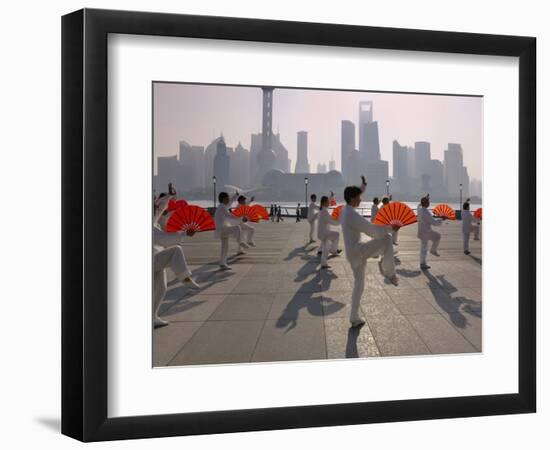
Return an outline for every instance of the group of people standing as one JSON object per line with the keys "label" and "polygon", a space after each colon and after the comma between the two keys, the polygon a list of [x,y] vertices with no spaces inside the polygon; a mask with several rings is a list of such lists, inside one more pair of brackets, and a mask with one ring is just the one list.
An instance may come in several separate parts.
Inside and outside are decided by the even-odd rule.
{"label": "group of people standing", "polygon": [[276,204],[271,204],[270,207],[270,218],[271,222],[284,222],[284,218],[283,218],[281,206]]}

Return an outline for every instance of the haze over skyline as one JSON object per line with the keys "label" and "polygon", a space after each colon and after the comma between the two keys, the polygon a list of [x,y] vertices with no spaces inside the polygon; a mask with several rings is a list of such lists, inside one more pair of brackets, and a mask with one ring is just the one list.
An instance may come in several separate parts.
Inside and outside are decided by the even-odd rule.
{"label": "haze over skyline", "polygon": [[[374,119],[379,125],[381,159],[389,161],[390,171],[392,175],[392,143],[395,138],[401,145],[413,146],[415,141],[427,141],[431,143],[432,158],[441,160],[448,143],[458,143],[462,145],[465,163],[471,178],[481,179],[482,172],[483,110],[483,98],[453,96],[290,89],[275,88],[273,96],[273,133],[280,132],[282,142],[288,149],[293,171],[296,162],[297,142],[297,132],[303,130],[308,131],[308,155],[310,167],[315,168],[320,163],[328,164],[332,157],[335,161],[337,170],[341,170],[340,160],[341,138],[341,120],[349,120],[357,124],[359,101],[373,100]],[[157,157],[178,154],[179,142],[183,140],[192,145],[206,146],[223,132],[227,146],[234,147],[240,142],[245,148],[250,149],[250,134],[261,132],[262,120],[262,90],[255,87],[201,85],[168,83],[154,83],[154,147],[155,165]]]}

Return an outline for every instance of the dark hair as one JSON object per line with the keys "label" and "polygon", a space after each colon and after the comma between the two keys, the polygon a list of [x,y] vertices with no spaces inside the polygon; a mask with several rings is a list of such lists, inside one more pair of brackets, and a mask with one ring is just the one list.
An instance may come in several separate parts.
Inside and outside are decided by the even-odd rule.
{"label": "dark hair", "polygon": [[159,194],[158,199],[160,199],[168,195],[166,194],[168,193],[163,192]]}
{"label": "dark hair", "polygon": [[463,209],[465,210],[469,210],[470,205],[469,202],[465,202],[463,205]]}
{"label": "dark hair", "polygon": [[243,195],[240,195],[237,200],[240,204],[241,201],[245,201],[246,199],[247,198]]}
{"label": "dark hair", "polygon": [[429,201],[429,196],[426,196],[421,198],[420,202],[422,206],[426,206]]}
{"label": "dark hair", "polygon": [[311,200],[314,201],[315,201],[317,197],[316,194],[312,194],[310,197]]}
{"label": "dark hair", "polygon": [[320,201],[321,207],[322,210],[322,205],[324,202],[328,202],[329,198],[326,196],[322,196]]}
{"label": "dark hair", "polygon": [[355,186],[349,186],[345,188],[344,193],[344,198],[347,204],[350,204],[351,200],[355,198],[360,195],[361,195],[362,191],[359,187]]}
{"label": "dark hair", "polygon": [[382,199],[382,203],[385,204],[389,203],[390,201],[390,197],[386,196],[385,195]]}
{"label": "dark hair", "polygon": [[375,203],[379,202],[379,198],[378,197],[374,197],[373,199],[373,203]]}
{"label": "dark hair", "polygon": [[223,203],[223,200],[227,198],[228,200],[229,196],[227,192],[220,192],[218,196],[218,199],[220,203]]}

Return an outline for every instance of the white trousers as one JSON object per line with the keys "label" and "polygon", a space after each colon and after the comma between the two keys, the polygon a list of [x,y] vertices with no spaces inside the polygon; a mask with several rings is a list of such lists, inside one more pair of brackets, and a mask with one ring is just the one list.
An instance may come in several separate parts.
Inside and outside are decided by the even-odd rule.
{"label": "white trousers", "polygon": [[328,260],[329,253],[336,254],[338,249],[340,234],[336,231],[330,231],[321,241],[321,249],[322,253],[321,260],[321,265],[326,265]]}
{"label": "white trousers", "polygon": [[463,241],[464,251],[469,251],[469,245],[470,235],[472,231],[474,234],[474,238],[479,240],[479,233],[480,227],[477,225],[472,225],[472,229],[469,231],[463,231]]}
{"label": "white trousers", "polygon": [[160,251],[154,255],[153,264],[153,281],[154,285],[153,290],[153,309],[154,317],[157,318],[160,305],[167,291],[167,284],[166,269],[170,268],[181,282],[192,275],[182,249],[180,246],[173,246]]}
{"label": "white trousers", "polygon": [[397,245],[398,235],[399,230],[392,230],[392,235],[393,243]]}
{"label": "white trousers", "polygon": [[221,244],[221,248],[220,265],[227,265],[227,257],[229,245],[229,238],[235,238],[239,247],[241,243],[241,227],[238,225],[233,226],[223,227],[220,232]]}
{"label": "white trousers", "polygon": [[310,229],[309,234],[309,240],[312,241],[314,240],[315,221],[315,220],[311,221],[309,221],[308,220]]}
{"label": "white trousers", "polygon": [[393,252],[392,238],[389,233],[382,238],[374,239],[367,242],[359,243],[353,255],[353,262],[350,261],[354,278],[354,285],[352,293],[352,297],[350,317],[350,321],[359,320],[359,308],[362,295],[364,291],[367,260],[368,258],[382,255],[382,267],[385,276],[392,277],[395,273],[395,264]]}
{"label": "white trousers", "polygon": [[251,225],[247,223],[242,223],[241,225],[240,223],[242,238],[242,240],[248,243],[254,243],[253,239],[255,231],[255,228]]}
{"label": "white trousers", "polygon": [[421,242],[420,249],[420,264],[426,264],[426,260],[428,249],[428,242],[432,241],[431,251],[437,251],[438,246],[441,238],[441,236],[438,232],[431,230],[433,231],[424,232],[419,238]]}

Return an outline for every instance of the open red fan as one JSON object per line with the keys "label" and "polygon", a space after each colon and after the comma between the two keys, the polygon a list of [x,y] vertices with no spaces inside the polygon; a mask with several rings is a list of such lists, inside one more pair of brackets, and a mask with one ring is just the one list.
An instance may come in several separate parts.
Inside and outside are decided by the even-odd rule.
{"label": "open red fan", "polygon": [[330,198],[329,202],[329,206],[331,206],[332,207],[337,205],[336,199],[334,198]]}
{"label": "open red fan", "polygon": [[482,208],[480,207],[481,208],[476,209],[473,215],[477,218],[477,219],[482,220]]}
{"label": "open red fan", "polygon": [[177,200],[172,199],[168,202],[167,211],[173,211],[177,209],[188,205],[187,201],[183,199],[179,199]]}
{"label": "open red fan", "polygon": [[258,222],[260,219],[260,217],[257,211],[257,209],[248,205],[240,205],[232,211],[232,214],[237,217],[245,217],[250,221],[254,222]]}
{"label": "open red fan", "polygon": [[433,214],[438,217],[443,218],[450,220],[456,220],[456,214],[454,210],[447,204],[438,204],[433,210]]}
{"label": "open red fan", "polygon": [[251,206],[251,207],[261,220],[269,220],[269,213],[266,208],[259,204],[256,204]]}
{"label": "open red fan", "polygon": [[167,220],[165,228],[167,232],[188,231],[201,232],[215,229],[215,224],[210,214],[204,209],[195,205],[188,205],[176,209]]}
{"label": "open red fan", "polygon": [[403,227],[417,222],[416,216],[411,208],[402,202],[392,202],[381,208],[376,215],[374,223],[380,225],[389,225]]}
{"label": "open red fan", "polygon": [[344,205],[338,205],[333,211],[331,215],[333,219],[338,220],[340,219],[341,212]]}

